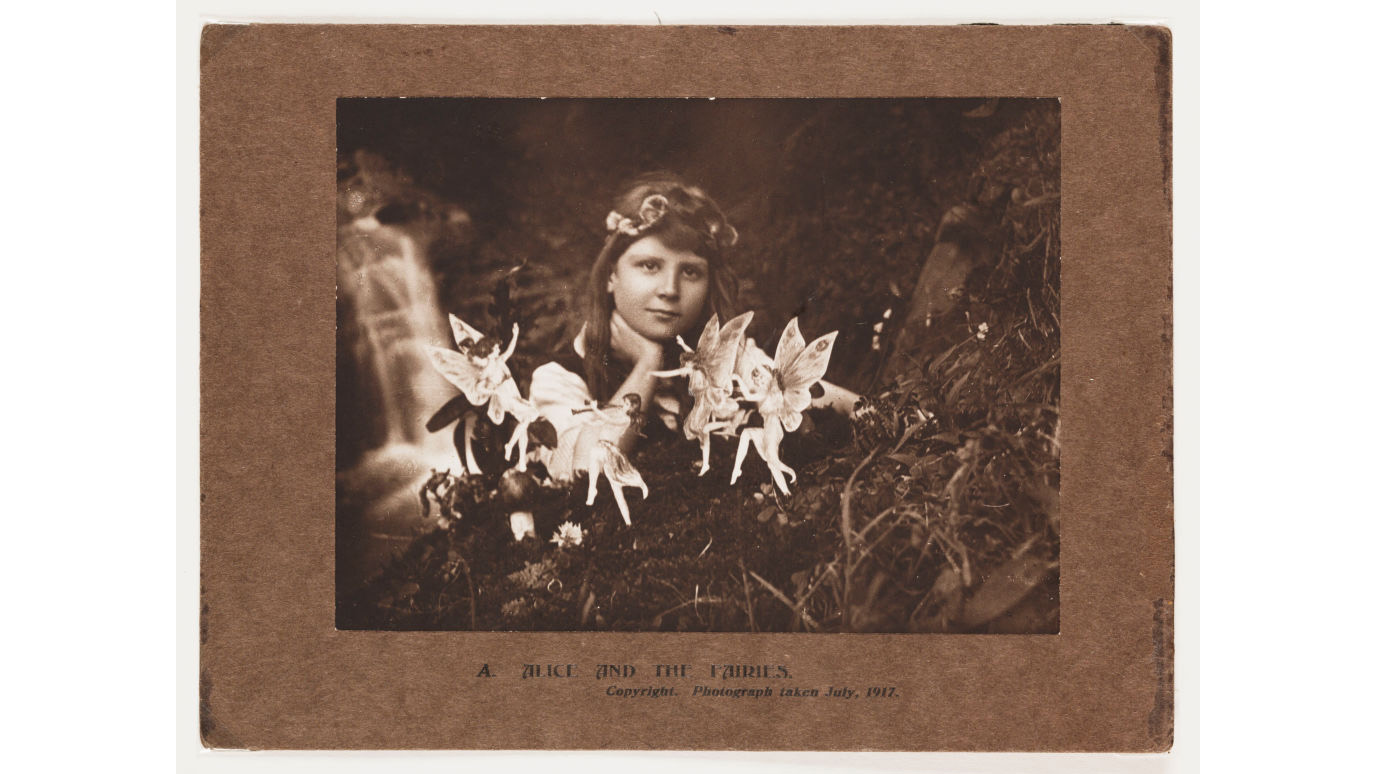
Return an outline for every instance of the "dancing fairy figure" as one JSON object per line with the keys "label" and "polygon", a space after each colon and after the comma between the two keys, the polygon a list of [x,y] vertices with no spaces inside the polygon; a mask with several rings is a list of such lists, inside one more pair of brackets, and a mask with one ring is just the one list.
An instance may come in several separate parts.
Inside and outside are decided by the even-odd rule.
{"label": "dancing fairy figure", "polygon": [[606,477],[624,522],[631,525],[629,508],[622,489],[626,487],[640,488],[643,497],[648,497],[648,488],[640,474],[630,463],[618,446],[618,441],[628,433],[634,434],[642,422],[639,396],[631,392],[616,404],[601,408],[594,404],[583,410],[592,413],[591,426],[595,431],[582,433],[578,439],[573,460],[575,470],[587,471],[588,479],[587,505],[594,505],[599,477]]}
{"label": "dancing fairy figure", "polygon": [[[532,424],[540,421],[540,412],[533,402],[521,396],[513,380],[508,380],[497,389],[491,399],[491,403],[496,405],[507,414],[511,415],[517,423],[504,448],[504,459],[511,460],[513,451],[517,452],[515,469],[522,472],[526,471],[528,463],[528,454],[532,431]],[[543,440],[544,445],[554,445],[547,440]],[[541,442],[541,438],[537,433],[537,442]]]}
{"label": "dancing fairy figure", "polygon": [[779,490],[789,495],[788,480],[796,481],[796,473],[779,459],[779,445],[786,432],[792,432],[800,426],[803,411],[812,405],[811,387],[820,381],[828,366],[833,344],[838,332],[834,331],[807,343],[799,330],[797,319],[793,318],[785,328],[772,359],[748,339],[738,361],[734,378],[746,400],[754,401],[763,421],[762,427],[742,429],[731,482],[738,480],[745,457],[751,444],[766,463]]}
{"label": "dancing fairy figure", "polygon": [[681,368],[653,373],[658,378],[688,376],[688,390],[695,401],[683,424],[684,436],[700,442],[703,461],[698,475],[705,475],[710,467],[710,440],[713,432],[733,436],[747,414],[733,397],[733,378],[745,331],[753,318],[753,312],[747,312],[719,327],[715,313],[707,322],[699,338],[696,350],[689,348],[680,335],[676,339],[684,352],[681,356]]}
{"label": "dancing fairy figure", "polygon": [[[467,472],[476,475],[483,474],[472,452],[472,440],[478,412],[486,405],[486,416],[494,425],[500,425],[508,411],[520,408],[521,397],[506,363],[515,352],[520,327],[513,323],[510,343],[503,353],[498,338],[485,336],[451,313],[449,317],[458,351],[431,346],[426,347],[432,363],[442,376],[461,391],[473,410],[465,412],[461,423],[463,439],[462,451]],[[458,446],[458,433],[456,427],[456,446]]]}

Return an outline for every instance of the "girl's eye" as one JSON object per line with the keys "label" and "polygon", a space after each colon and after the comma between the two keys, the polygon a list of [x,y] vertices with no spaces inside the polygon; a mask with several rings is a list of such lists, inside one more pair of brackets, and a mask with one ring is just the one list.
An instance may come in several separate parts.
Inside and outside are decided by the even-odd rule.
{"label": "girl's eye", "polygon": [[645,272],[652,272],[658,270],[659,266],[659,262],[651,260],[641,261],[639,265]]}
{"label": "girl's eye", "polygon": [[702,277],[704,273],[699,267],[693,266],[688,266],[683,269],[684,276],[690,279],[698,279]]}

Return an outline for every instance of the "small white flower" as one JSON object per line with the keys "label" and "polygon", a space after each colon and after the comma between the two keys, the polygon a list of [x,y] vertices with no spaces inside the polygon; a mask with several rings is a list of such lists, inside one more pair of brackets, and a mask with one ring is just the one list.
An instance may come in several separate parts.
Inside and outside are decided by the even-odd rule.
{"label": "small white flower", "polygon": [[983,322],[979,324],[976,336],[977,340],[985,340],[989,331],[989,327],[987,323]]}
{"label": "small white flower", "polygon": [[581,525],[573,523],[569,521],[566,521],[559,526],[550,542],[561,548],[581,545],[583,538],[583,532]]}

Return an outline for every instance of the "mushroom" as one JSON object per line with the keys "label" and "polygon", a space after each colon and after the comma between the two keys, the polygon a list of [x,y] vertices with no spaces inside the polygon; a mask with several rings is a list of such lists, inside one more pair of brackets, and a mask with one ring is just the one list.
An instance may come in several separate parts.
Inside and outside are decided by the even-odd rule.
{"label": "mushroom", "polygon": [[519,542],[528,537],[534,538],[536,535],[533,514],[528,511],[512,511],[509,516],[509,524],[515,541]]}
{"label": "mushroom", "polygon": [[498,483],[497,492],[498,503],[509,512],[509,524],[515,541],[519,542],[528,536],[535,537],[535,525],[532,510],[536,485],[535,479],[528,473],[513,469],[505,472]]}

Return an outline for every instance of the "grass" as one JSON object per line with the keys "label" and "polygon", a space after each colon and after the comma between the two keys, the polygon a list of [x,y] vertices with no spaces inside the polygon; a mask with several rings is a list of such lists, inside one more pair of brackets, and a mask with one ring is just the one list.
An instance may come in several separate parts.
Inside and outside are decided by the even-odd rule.
{"label": "grass", "polygon": [[[1018,266],[1001,263],[933,331],[892,381],[869,396],[860,432],[824,415],[786,440],[782,456],[799,471],[799,486],[791,497],[775,493],[763,464],[750,456],[738,485],[728,485],[735,441],[715,442],[710,473],[695,474],[696,446],[681,439],[646,444],[636,461],[652,491],[647,501],[631,494],[633,527],[624,527],[605,487],[593,508],[582,505],[585,482],[565,490],[538,488],[533,507],[540,540],[514,544],[492,480],[459,506],[464,518],[421,535],[358,594],[341,602],[340,621],[345,628],[533,630],[900,632],[1057,632],[1059,627],[1059,334],[1054,286],[1018,287]],[[544,541],[566,519],[588,530],[583,546],[563,548]]]}
{"label": "grass", "polygon": [[[781,152],[796,176],[819,175],[826,164],[877,180],[905,163],[916,171],[902,184],[832,186],[822,206],[809,202],[808,178],[754,197],[757,223],[743,222],[742,234],[756,234],[756,263],[744,273],[747,307],[763,309],[756,325],[779,325],[806,305],[807,334],[842,329],[831,369],[841,383],[865,392],[865,408],[856,424],[819,414],[784,441],[781,456],[800,476],[790,497],[774,492],[765,465],[752,454],[737,485],[729,485],[735,439],[714,442],[710,473],[696,475],[697,446],[680,438],[643,444],[633,461],[651,489],[648,500],[628,491],[634,525],[624,526],[605,485],[593,507],[582,505],[586,481],[568,490],[537,488],[532,507],[540,539],[514,544],[494,478],[475,482],[456,522],[424,530],[361,589],[338,600],[340,628],[630,631],[1055,633],[1059,630],[1060,275],[1058,118],[1053,108],[1018,103],[981,122],[922,108],[892,124],[894,135],[854,136],[860,125],[848,114],[803,125]],[[934,245],[939,218],[973,179],[987,192],[1014,192],[1006,206],[981,199],[992,258],[972,269],[959,296],[930,321],[909,319],[902,300]],[[554,260],[534,268],[535,282],[507,298],[535,345],[556,337],[574,270]],[[485,309],[466,278],[451,271],[445,285],[466,319]],[[559,522],[581,523],[587,533],[582,546],[561,548],[547,542]],[[920,119],[957,154],[942,154],[913,139],[908,123]],[[871,351],[871,327],[887,307],[886,348]],[[569,267],[587,258],[587,245],[564,246]],[[874,276],[854,277],[853,267],[861,260],[875,264]],[[547,212],[552,228],[564,228],[565,215]]]}

